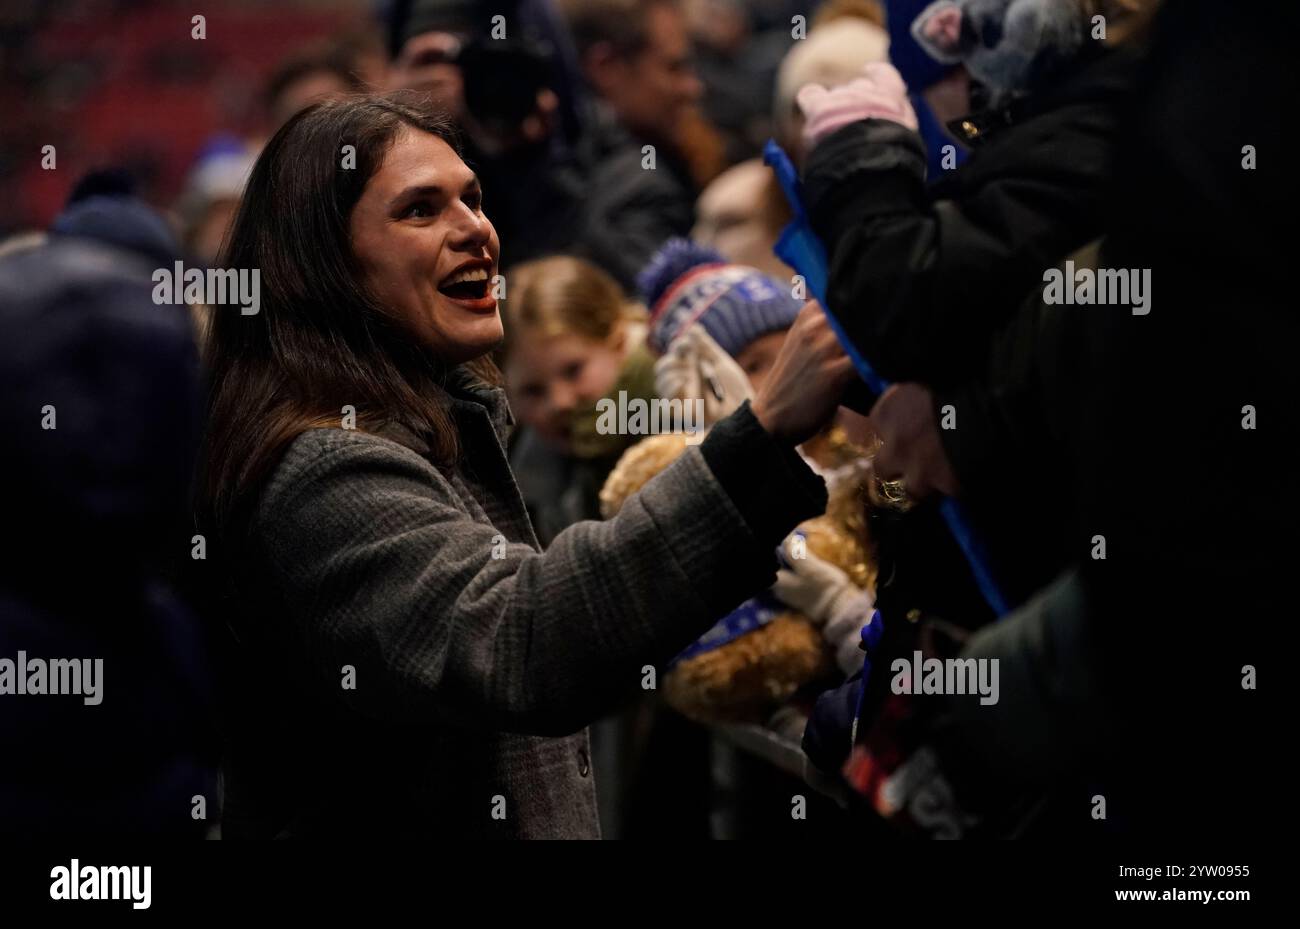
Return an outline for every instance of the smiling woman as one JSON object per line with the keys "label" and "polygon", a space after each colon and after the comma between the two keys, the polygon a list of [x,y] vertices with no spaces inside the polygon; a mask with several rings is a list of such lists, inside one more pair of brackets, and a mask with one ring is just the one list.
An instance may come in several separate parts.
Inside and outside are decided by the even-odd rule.
{"label": "smiling woman", "polygon": [[[775,578],[774,546],[797,522],[824,509],[826,490],[793,449],[831,417],[851,369],[820,311],[805,312],[752,409],[745,404],[606,522],[578,523],[540,552],[503,449],[511,417],[487,355],[503,336],[496,304],[487,287],[500,250],[476,181],[444,123],[399,98],[367,97],[317,104],[282,126],[257,161],[228,244],[227,264],[262,269],[261,314],[215,313],[210,335],[211,407],[197,515],[207,536],[213,617],[233,633],[224,836],[403,834],[446,837],[596,837],[598,830],[585,725],[639,690],[646,666],[668,660],[728,610]],[[342,167],[341,151],[355,145],[355,168]]]}
{"label": "smiling woman", "polygon": [[[475,376],[493,385],[501,379],[484,353],[502,337],[495,307],[474,310],[437,291],[438,283],[469,261],[494,266],[500,244],[484,214],[476,179],[458,155],[458,143],[450,123],[400,97],[354,97],[308,108],[285,124],[267,144],[251,175],[222,258],[227,269],[261,269],[262,311],[253,321],[217,311],[211,317],[207,349],[214,376],[205,476],[207,501],[222,523],[268,472],[289,442],[310,425],[339,425],[345,404],[356,408],[360,429],[374,428],[394,415],[431,436],[435,453],[447,461],[456,454],[457,434],[434,387],[445,372],[436,347],[463,356]],[[454,341],[464,335],[469,341],[463,353],[455,352]]]}
{"label": "smiling woman", "polygon": [[380,170],[374,175],[353,210],[350,225],[352,245],[367,285],[380,303],[398,315],[421,341],[445,361],[460,362],[484,355],[503,339],[496,298],[489,293],[488,280],[495,272],[500,249],[496,233],[482,210],[483,195],[477,178],[444,138],[406,126],[394,139]]}

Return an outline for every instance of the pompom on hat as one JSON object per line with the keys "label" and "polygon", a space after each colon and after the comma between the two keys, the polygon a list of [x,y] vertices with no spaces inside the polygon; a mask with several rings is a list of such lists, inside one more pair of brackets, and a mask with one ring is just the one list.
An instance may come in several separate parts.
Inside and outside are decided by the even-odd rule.
{"label": "pompom on hat", "polygon": [[727,262],[716,250],[676,237],[663,244],[638,277],[638,286],[651,313],[648,343],[662,356],[674,340],[698,321],[723,350],[735,358],[748,344],[769,333],[790,328],[803,303],[791,295],[789,287],[756,269]]}

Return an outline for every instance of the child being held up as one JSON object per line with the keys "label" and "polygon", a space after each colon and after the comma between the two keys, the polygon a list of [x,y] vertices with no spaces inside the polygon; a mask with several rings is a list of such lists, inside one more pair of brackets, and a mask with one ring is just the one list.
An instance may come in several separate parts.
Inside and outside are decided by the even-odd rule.
{"label": "child being held up", "polygon": [[[666,399],[705,400],[705,426],[730,413],[756,392],[768,374],[803,302],[792,295],[791,286],[750,267],[728,263],[717,251],[675,238],[661,248],[637,280],[651,312],[648,344],[661,355],[655,366],[657,395]],[[873,614],[874,564],[870,564],[865,509],[869,498],[863,486],[870,472],[865,450],[849,438],[848,430],[861,427],[865,420],[843,411],[857,422],[834,426],[803,445],[800,453],[827,482],[830,499],[828,515],[858,541],[853,550],[867,554],[850,574],[802,548],[791,558],[794,536],[787,539],[774,595],[819,625],[842,673],[849,674],[861,667],[860,632]],[[853,437],[870,447],[871,436],[859,433]]]}

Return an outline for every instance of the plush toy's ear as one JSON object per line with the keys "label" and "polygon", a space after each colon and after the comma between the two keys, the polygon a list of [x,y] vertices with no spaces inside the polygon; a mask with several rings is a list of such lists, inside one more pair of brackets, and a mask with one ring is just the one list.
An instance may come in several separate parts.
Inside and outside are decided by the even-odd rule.
{"label": "plush toy's ear", "polygon": [[935,60],[945,64],[955,64],[961,61],[960,40],[963,12],[960,6],[952,0],[937,0],[924,9],[912,23],[911,32],[916,42]]}

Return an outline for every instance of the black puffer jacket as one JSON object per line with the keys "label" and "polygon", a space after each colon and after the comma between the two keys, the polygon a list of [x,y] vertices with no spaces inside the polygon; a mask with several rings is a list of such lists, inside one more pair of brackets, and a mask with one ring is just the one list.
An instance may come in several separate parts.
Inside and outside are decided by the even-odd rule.
{"label": "black puffer jacket", "polygon": [[1101,233],[1104,186],[1111,176],[1119,131],[1117,110],[1131,90],[1140,53],[1129,48],[1091,51],[1049,87],[1005,109],[971,115],[959,124],[974,151],[965,164],[926,186],[926,153],[919,135],[892,121],[868,119],[845,126],[815,146],[805,167],[805,195],[814,228],[826,246],[830,264],[828,303],[866,357],[886,380],[949,384],[973,367],[989,337],[1010,316],[1047,267]]}

